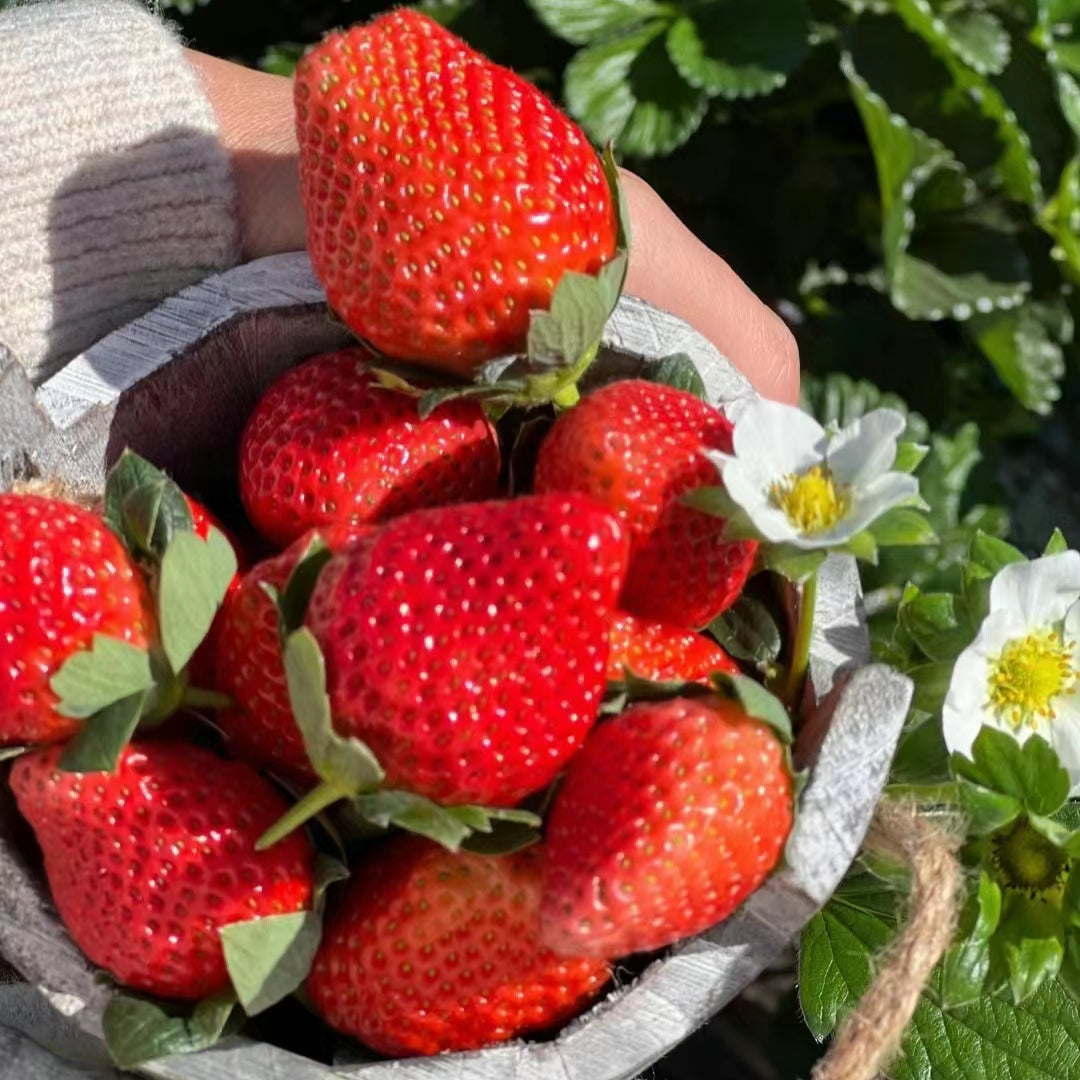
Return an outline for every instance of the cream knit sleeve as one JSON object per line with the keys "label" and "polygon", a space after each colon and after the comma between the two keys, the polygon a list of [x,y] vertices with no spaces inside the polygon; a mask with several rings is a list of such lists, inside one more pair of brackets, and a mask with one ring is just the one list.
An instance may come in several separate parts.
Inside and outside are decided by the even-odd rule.
{"label": "cream knit sleeve", "polygon": [[144,312],[164,297],[240,259],[235,189],[226,152],[218,144],[213,113],[175,35],[150,13],[129,0],[42,0],[0,10],[0,86],[4,87],[0,119],[0,341],[16,353],[37,383],[107,332]]}

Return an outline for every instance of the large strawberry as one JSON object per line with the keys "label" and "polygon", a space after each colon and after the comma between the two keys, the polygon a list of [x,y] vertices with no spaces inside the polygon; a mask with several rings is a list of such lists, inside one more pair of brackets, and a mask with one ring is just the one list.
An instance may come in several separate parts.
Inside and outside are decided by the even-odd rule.
{"label": "large strawberry", "polygon": [[616,251],[616,219],[609,185],[598,157],[579,128],[533,85],[480,55],[429,18],[407,7],[327,38],[300,61],[296,70],[295,93],[302,198],[306,210],[309,253],[333,307],[356,333],[390,356],[434,363],[464,375],[485,359],[522,350],[532,309],[547,309],[558,281],[567,270],[594,274]]}
{"label": "large strawberry", "polygon": [[247,421],[240,448],[240,491],[250,520],[272,543],[285,545],[309,529],[340,520],[357,524],[384,520],[413,509],[452,502],[489,498],[496,493],[501,462],[495,432],[478,403],[461,400],[448,402],[421,420],[415,398],[380,387],[367,369],[372,355],[360,347],[316,356],[279,377],[261,399]]}
{"label": "large strawberry", "polygon": [[534,480],[535,492],[582,492],[607,505],[624,519],[631,536],[631,561],[621,606],[636,614],[690,628],[703,627],[737,598],[752,568],[756,545],[753,541],[728,542],[723,539],[724,521],[683,504],[683,496],[699,486],[718,483],[716,468],[701,454],[704,449],[731,451],[732,425],[721,413],[687,392],[642,380],[622,380],[600,388],[561,415],[541,445]]}
{"label": "large strawberry", "polygon": [[554,800],[547,826],[543,905],[544,941],[566,955],[616,956],[655,949],[702,931],[725,917],[761,884],[780,856],[792,822],[792,782],[783,745],[771,729],[732,702],[706,697],[637,705],[597,729],[570,766]]}
{"label": "large strawberry", "polygon": [[733,659],[711,638],[691,630],[619,612],[611,622],[608,679],[616,682],[624,679],[627,671],[641,678],[656,681],[678,680],[695,681],[707,680],[710,674],[717,671],[738,675],[740,669]]}
{"label": "large strawberry", "polygon": [[69,934],[89,958],[127,986],[164,997],[195,1000],[224,989],[228,981],[219,931],[226,924],[303,910],[312,903],[314,854],[305,835],[295,834],[264,853],[253,850],[256,838],[287,806],[273,788],[245,764],[225,761],[196,746],[180,742],[154,741],[127,747],[115,773],[71,773],[58,770],[59,747],[22,756],[14,765],[10,780],[21,811],[32,826],[42,849],[52,897]]}
{"label": "large strawberry", "polygon": [[372,852],[332,909],[307,987],[313,1005],[328,1023],[382,1053],[397,1056],[474,1049],[558,1025],[580,1010],[606,983],[611,973],[605,960],[555,957],[540,941],[540,851],[534,848],[499,857],[449,852],[423,839],[405,837],[389,840]]}
{"label": "large strawberry", "polygon": [[375,753],[386,772],[386,783],[449,804],[479,803],[505,807],[546,786],[581,745],[597,716],[606,683],[609,620],[625,573],[627,542],[618,518],[582,496],[530,496],[514,500],[452,506],[417,512],[394,520],[327,565],[316,586],[306,618],[325,655],[330,703],[338,733],[360,737]]}
{"label": "large strawberry", "polygon": [[[235,706],[218,714],[216,721],[228,740],[230,752],[256,766],[267,766],[296,781],[313,782],[316,777],[308,762],[302,737],[292,712],[283,663],[278,607],[266,589],[283,591],[302,556],[310,549],[315,532],[297,539],[284,553],[258,563],[242,579],[237,589],[227,596],[220,615],[214,640],[216,647],[216,687],[231,698]],[[318,530],[317,534],[330,551],[339,552],[372,530],[368,527],[337,523]]]}
{"label": "large strawberry", "polygon": [[146,587],[121,542],[97,515],[57,498],[26,494],[4,494],[0,496],[0,745],[52,742],[66,738],[77,732],[80,722],[57,715],[50,680],[73,653],[90,647],[97,634],[145,647],[154,629]]}

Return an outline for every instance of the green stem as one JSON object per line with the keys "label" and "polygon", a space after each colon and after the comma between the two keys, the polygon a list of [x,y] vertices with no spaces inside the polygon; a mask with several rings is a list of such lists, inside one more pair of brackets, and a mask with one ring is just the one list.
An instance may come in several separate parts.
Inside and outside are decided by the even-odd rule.
{"label": "green stem", "polygon": [[190,687],[185,688],[181,702],[183,706],[194,709],[226,709],[232,707],[234,703],[232,699],[226,695],[213,691]]}
{"label": "green stem", "polygon": [[944,782],[937,784],[891,784],[886,787],[884,794],[890,798],[912,800],[923,806],[948,804],[953,805],[960,802],[960,786],[954,782]]}
{"label": "green stem", "polygon": [[560,409],[567,409],[576,405],[580,399],[580,394],[577,386],[575,382],[570,382],[558,390],[553,396],[552,400],[554,405]]}
{"label": "green stem", "polygon": [[795,707],[802,692],[808,670],[817,592],[818,576],[816,570],[803,584],[799,607],[799,616],[784,695],[784,701],[791,708]]}
{"label": "green stem", "polygon": [[258,839],[255,846],[257,851],[265,850],[284,838],[337,801],[356,795],[355,789],[324,781],[307,793]]}

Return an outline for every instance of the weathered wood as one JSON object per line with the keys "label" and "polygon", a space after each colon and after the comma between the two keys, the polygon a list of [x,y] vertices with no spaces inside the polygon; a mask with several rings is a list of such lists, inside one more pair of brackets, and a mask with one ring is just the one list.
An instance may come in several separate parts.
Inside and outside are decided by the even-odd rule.
{"label": "weathered wood", "polygon": [[[832,558],[823,566],[811,660],[814,693],[795,753],[812,770],[783,868],[728,921],[656,959],[634,982],[614,992],[548,1043],[520,1042],[478,1053],[396,1062],[364,1061],[360,1054],[329,1069],[269,1045],[236,1039],[203,1054],[151,1063],[142,1071],[161,1080],[324,1080],[334,1075],[383,1080],[629,1080],[699,1027],[781,953],[836,887],[858,850],[887,773],[912,690],[908,681],[884,667],[868,665],[869,642],[856,567],[848,558]],[[303,256],[280,256],[231,271],[189,289],[75,359],[34,394],[20,373],[0,355],[0,491],[19,473],[56,474],[79,490],[100,490],[106,467],[127,444],[164,466],[192,490],[220,498],[233,490],[235,450],[244,418],[264,387],[285,367],[316,351],[339,346],[348,336],[328,317],[321,292]],[[69,1020],[83,1032],[98,1035],[104,992],[56,919],[10,806],[0,806],[0,951],[31,983],[62,992]],[[642,360],[684,351],[695,361],[715,404],[733,403],[753,393],[743,377],[700,335],[676,318],[626,297],[609,323],[597,368],[603,378],[633,376]],[[26,1011],[49,1017],[48,997],[21,994],[18,1020],[0,1001],[0,1015],[23,1031],[39,1031]]]}

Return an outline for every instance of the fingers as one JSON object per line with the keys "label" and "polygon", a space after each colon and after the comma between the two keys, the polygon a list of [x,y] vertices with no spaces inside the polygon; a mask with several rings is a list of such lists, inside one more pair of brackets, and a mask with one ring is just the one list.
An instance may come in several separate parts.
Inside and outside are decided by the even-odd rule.
{"label": "fingers", "polygon": [[693,235],[646,182],[624,169],[621,174],[630,210],[632,240],[627,292],[681,317],[707,337],[741,370],[761,394],[777,400],[796,403],[799,395],[799,357],[794,337],[780,318],[756,297],[731,268]]}

